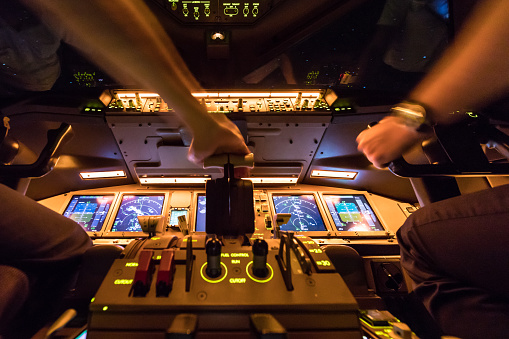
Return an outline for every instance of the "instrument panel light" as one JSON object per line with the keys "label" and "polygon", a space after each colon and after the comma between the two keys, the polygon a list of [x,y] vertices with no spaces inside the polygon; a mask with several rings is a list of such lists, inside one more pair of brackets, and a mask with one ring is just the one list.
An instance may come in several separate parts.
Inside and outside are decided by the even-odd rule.
{"label": "instrument panel light", "polygon": [[342,171],[322,170],[313,170],[311,174],[311,178],[317,177],[328,178],[337,179],[341,179],[354,180],[358,173],[359,172],[347,171]]}
{"label": "instrument panel light", "polygon": [[245,180],[250,180],[255,184],[297,184],[298,178],[296,177],[249,177],[245,178],[241,178]]}
{"label": "instrument panel light", "polygon": [[207,180],[211,179],[207,177],[148,177],[146,178],[140,178],[140,183],[143,184],[205,184]]}
{"label": "instrument panel light", "polygon": [[83,179],[81,180],[100,179],[123,178],[126,178],[126,173],[122,170],[118,170],[120,171],[108,171],[86,172],[80,172],[80,177]]}

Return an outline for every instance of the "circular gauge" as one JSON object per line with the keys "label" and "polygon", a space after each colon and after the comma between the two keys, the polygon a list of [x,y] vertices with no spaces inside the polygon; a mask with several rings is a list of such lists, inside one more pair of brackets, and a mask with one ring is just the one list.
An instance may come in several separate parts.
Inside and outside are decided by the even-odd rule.
{"label": "circular gauge", "polygon": [[288,223],[281,226],[281,230],[302,231],[326,231],[326,229],[317,206],[313,195],[309,194],[310,195],[295,195],[291,196],[277,195],[272,196],[276,213],[290,213],[291,217]]}
{"label": "circular gauge", "polygon": [[138,221],[138,216],[149,215],[161,215],[164,199],[164,195],[158,196],[139,196],[125,195],[123,199],[113,226],[111,231],[132,232],[142,232],[141,227]]}

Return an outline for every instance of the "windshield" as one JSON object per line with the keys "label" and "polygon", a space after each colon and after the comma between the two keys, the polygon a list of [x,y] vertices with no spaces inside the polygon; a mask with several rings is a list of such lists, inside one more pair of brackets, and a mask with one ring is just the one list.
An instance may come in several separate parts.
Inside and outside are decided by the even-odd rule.
{"label": "windshield", "polygon": [[[151,0],[147,3],[175,43],[188,66],[203,88],[296,88],[332,86],[362,90],[377,90],[407,92],[422,77],[448,44],[450,33],[448,1],[444,0],[400,0],[328,1],[274,0],[235,3],[216,0],[205,1]],[[63,74],[57,86],[64,87],[116,87],[120,85],[107,77],[106,73],[90,64],[67,46],[63,52]]]}

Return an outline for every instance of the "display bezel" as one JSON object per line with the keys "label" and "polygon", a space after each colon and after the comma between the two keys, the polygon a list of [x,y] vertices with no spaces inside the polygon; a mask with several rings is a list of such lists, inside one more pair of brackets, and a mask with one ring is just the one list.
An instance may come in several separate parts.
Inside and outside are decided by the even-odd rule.
{"label": "display bezel", "polygon": [[199,212],[199,205],[198,207],[200,197],[206,197],[206,193],[204,192],[196,192],[195,194],[194,205],[193,226],[192,228],[193,232],[202,233],[206,233],[206,214],[203,218],[204,221],[203,230],[197,231]]}
{"label": "display bezel", "polygon": [[299,234],[303,234],[310,237],[328,237],[332,235],[332,230],[328,218],[325,216],[326,214],[319,196],[315,192],[303,191],[269,191],[268,194],[269,198],[268,198],[272,216],[276,215],[276,210],[273,198],[273,196],[301,196],[310,195],[314,197],[315,203],[325,228],[325,230],[321,231],[293,231],[294,233]]}
{"label": "display bezel", "polygon": [[103,234],[103,237],[108,238],[121,238],[144,237],[148,237],[148,235],[143,232],[139,231],[135,232],[127,231],[113,231],[112,229],[116,219],[120,211],[124,197],[129,196],[143,197],[154,196],[162,196],[164,197],[160,214],[158,214],[163,216],[168,214],[168,209],[167,205],[169,200],[169,193],[160,191],[153,191],[149,193],[131,192],[122,192],[119,196],[116,203],[114,211],[110,219],[108,226]]}
{"label": "display bezel", "polygon": [[[326,215],[329,220],[331,227],[335,233],[336,237],[347,238],[387,238],[389,233],[386,226],[381,218],[376,206],[370,198],[369,195],[363,192],[357,192],[323,192],[319,193],[321,199],[323,204]],[[379,231],[345,231],[339,230],[336,224],[327,204],[327,196],[360,196],[364,197],[364,198],[371,209],[378,222],[383,230]]]}
{"label": "display bezel", "polygon": [[82,192],[71,194],[69,198],[67,199],[60,212],[61,215],[65,216],[65,213],[69,207],[72,201],[76,197],[80,198],[83,197],[100,197],[111,196],[112,198],[109,208],[105,216],[100,230],[92,231],[88,231],[82,226],[89,236],[93,237],[97,237],[101,236],[104,231],[107,227],[109,223],[112,214],[116,205],[116,202],[118,198],[118,193],[114,193],[108,192],[104,193],[90,192],[92,193]]}
{"label": "display bezel", "polygon": [[[182,212],[186,213],[184,215],[185,215],[187,224],[189,224],[189,208],[175,207],[170,207],[168,214],[168,220],[167,225],[170,227],[178,227],[178,216],[182,215],[180,212]],[[173,212],[179,212],[177,218],[173,221],[176,221],[176,223],[172,224],[173,216]]]}

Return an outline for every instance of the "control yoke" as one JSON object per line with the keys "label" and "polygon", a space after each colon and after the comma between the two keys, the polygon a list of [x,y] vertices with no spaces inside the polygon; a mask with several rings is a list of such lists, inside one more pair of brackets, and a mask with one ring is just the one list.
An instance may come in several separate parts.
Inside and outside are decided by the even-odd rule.
{"label": "control yoke", "polygon": [[505,158],[509,155],[509,136],[494,125],[489,123],[487,119],[477,118],[451,126],[435,126],[434,130],[436,138],[423,144],[423,150],[431,164],[411,164],[402,158],[396,159],[388,165],[389,170],[396,175],[402,177],[454,176],[471,176],[504,175],[509,174],[509,164],[506,158],[503,162],[490,160],[483,148],[482,144],[495,149]]}
{"label": "control yoke", "polygon": [[72,127],[68,124],[62,123],[58,129],[49,130],[47,133],[47,143],[41,152],[37,160],[33,164],[11,165],[0,165],[0,176],[5,177],[28,178],[42,177],[51,171],[57,163],[63,146],[72,138],[73,134]]}

